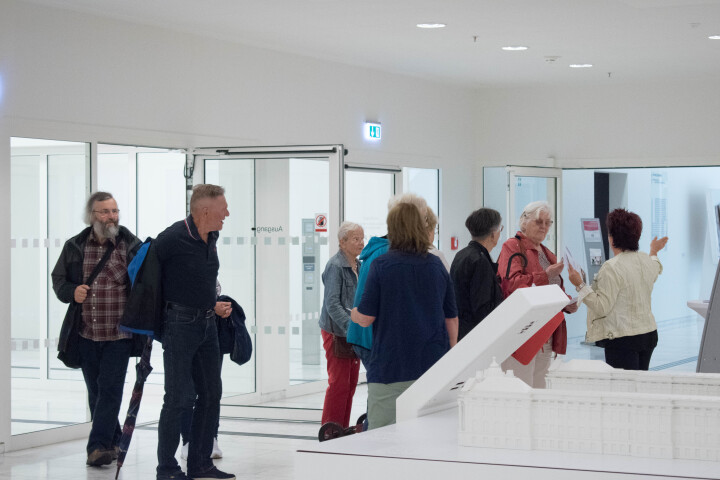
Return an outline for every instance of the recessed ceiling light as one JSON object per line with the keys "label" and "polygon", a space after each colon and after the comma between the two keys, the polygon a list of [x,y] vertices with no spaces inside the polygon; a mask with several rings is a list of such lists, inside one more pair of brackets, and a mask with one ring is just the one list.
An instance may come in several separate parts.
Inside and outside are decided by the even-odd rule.
{"label": "recessed ceiling light", "polygon": [[518,46],[506,46],[502,47],[502,50],[509,51],[521,51],[528,50],[528,48],[530,47],[517,45]]}
{"label": "recessed ceiling light", "polygon": [[720,35],[712,35],[708,37],[709,39],[714,40],[720,40]]}
{"label": "recessed ceiling light", "polygon": [[569,67],[572,68],[590,68],[594,66],[591,64],[570,64]]}
{"label": "recessed ceiling light", "polygon": [[419,28],[428,29],[432,29],[443,28],[447,26],[446,24],[442,23],[420,23],[416,25]]}

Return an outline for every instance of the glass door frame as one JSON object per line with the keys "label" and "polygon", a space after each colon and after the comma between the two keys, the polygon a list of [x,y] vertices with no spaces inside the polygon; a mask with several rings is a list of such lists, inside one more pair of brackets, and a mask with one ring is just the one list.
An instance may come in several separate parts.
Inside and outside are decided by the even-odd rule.
{"label": "glass door frame", "polygon": [[[204,183],[205,174],[204,167],[205,160],[252,160],[265,160],[299,158],[327,159],[329,167],[329,211],[328,238],[336,238],[339,226],[344,219],[344,172],[345,168],[344,157],[348,153],[342,144],[325,145],[246,147],[210,147],[196,148],[188,152],[188,170],[192,172],[192,183]],[[255,342],[255,393],[241,395],[249,403],[255,403],[269,398],[288,397],[323,391],[327,384],[325,380],[321,380],[293,385],[287,381],[286,362],[278,362],[272,349],[264,347],[264,335],[260,334],[264,330],[263,319],[255,316],[257,332]],[[330,256],[337,253],[338,246],[336,242],[329,242]],[[257,289],[254,284],[256,312],[258,307],[257,300]],[[229,205],[231,213],[234,208]]]}
{"label": "glass door frame", "polygon": [[507,221],[508,228],[505,229],[505,237],[507,239],[515,235],[518,227],[518,218],[515,218],[517,177],[555,178],[555,183],[554,221],[556,244],[554,251],[550,245],[547,246],[557,254],[562,251],[562,238],[556,233],[562,231],[562,203],[560,200],[562,197],[562,169],[558,168],[513,166],[507,166],[506,170],[508,177],[508,185],[506,201],[507,213],[508,218]]}
{"label": "glass door frame", "polygon": [[[360,164],[354,163],[344,163],[344,171],[351,171],[375,173],[384,173],[393,174],[394,182],[394,195],[403,192],[403,172],[401,167],[392,165],[387,166],[381,165]],[[343,198],[343,210],[344,208],[344,196]],[[345,177],[343,172],[343,182]]]}
{"label": "glass door frame", "polygon": [[[403,192],[403,171],[401,167],[392,165],[385,166],[383,165],[356,164],[357,163],[346,163],[344,166],[343,181],[346,180],[345,172],[377,173],[384,174],[390,174],[393,178],[393,196]],[[343,213],[346,214],[345,210],[344,195],[344,191],[343,193]],[[369,238],[367,232],[366,233],[366,242]],[[354,221],[351,217],[349,220]]]}

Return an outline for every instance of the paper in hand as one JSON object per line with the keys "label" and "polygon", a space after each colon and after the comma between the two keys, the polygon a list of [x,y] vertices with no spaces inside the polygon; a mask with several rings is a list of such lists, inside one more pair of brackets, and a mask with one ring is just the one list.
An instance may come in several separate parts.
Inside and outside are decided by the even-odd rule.
{"label": "paper in hand", "polygon": [[578,271],[578,272],[581,271],[581,267],[579,265],[575,260],[567,246],[565,247],[564,256],[564,260],[567,265],[571,265],[574,269]]}

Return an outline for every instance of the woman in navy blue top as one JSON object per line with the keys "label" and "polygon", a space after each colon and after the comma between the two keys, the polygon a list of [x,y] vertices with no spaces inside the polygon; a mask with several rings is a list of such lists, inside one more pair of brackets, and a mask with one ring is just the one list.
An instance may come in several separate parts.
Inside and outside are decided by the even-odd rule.
{"label": "woman in navy blue top", "polygon": [[367,372],[368,390],[368,413],[369,429],[395,423],[395,399],[447,352],[457,342],[458,322],[453,286],[448,273],[438,257],[427,254],[429,245],[425,220],[414,205],[398,204],[389,212],[387,220],[390,250],[372,262],[360,304],[352,312],[352,321],[363,326],[374,325],[370,365]]}

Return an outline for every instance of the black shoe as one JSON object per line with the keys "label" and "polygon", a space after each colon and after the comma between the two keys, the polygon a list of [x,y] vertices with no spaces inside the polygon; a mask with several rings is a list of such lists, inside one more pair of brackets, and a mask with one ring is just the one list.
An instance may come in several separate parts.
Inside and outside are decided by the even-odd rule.
{"label": "black shoe", "polygon": [[213,466],[211,470],[201,474],[188,474],[188,477],[193,480],[218,480],[216,479],[225,480],[234,480],[236,479],[235,475],[223,472],[219,470]]}
{"label": "black shoe", "polygon": [[178,471],[178,472],[171,474],[166,475],[164,474],[157,474],[156,479],[157,480],[190,480],[188,476],[183,472],[182,471]]}
{"label": "black shoe", "polygon": [[114,450],[105,450],[95,449],[88,455],[86,463],[89,466],[97,466],[108,465],[112,463]]}

